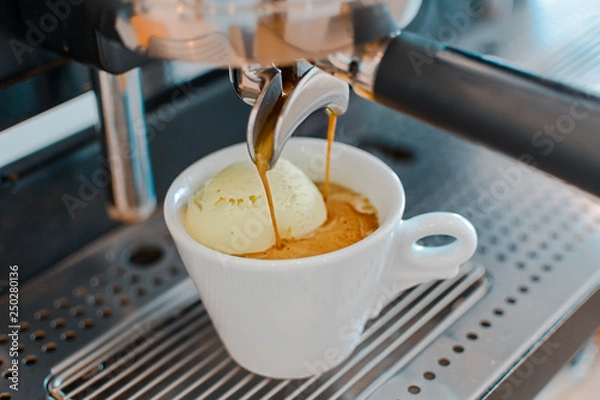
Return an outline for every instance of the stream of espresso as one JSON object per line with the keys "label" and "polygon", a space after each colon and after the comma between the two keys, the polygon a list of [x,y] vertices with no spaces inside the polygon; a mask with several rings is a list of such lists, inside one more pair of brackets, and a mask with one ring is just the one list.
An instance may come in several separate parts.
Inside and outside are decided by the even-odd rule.
{"label": "stream of espresso", "polygon": [[269,163],[272,157],[274,150],[274,137],[276,122],[280,112],[286,99],[285,97],[281,97],[274,107],[257,139],[255,146],[255,163],[266,194],[270,215],[275,237],[275,248],[282,248],[282,242],[277,223],[273,198],[270,186],[267,177],[267,172],[270,168]]}
{"label": "stream of espresso", "polygon": [[[277,102],[258,136],[255,146],[255,163],[266,195],[275,237],[275,249],[281,249],[283,245],[276,219],[274,203],[271,189],[267,177],[267,172],[269,169],[269,160],[271,160],[274,150],[274,136],[277,119],[287,98],[284,94]],[[329,198],[330,186],[330,169],[331,149],[335,134],[337,115],[328,110],[329,120],[327,138],[327,147],[325,177],[323,185],[322,192],[326,204]]]}
{"label": "stream of espresso", "polygon": [[[304,236],[300,237],[284,238],[281,247],[273,246],[266,250],[261,252],[243,254],[241,257],[261,259],[293,259],[313,256],[328,253],[351,245],[365,238],[375,231],[379,226],[377,211],[366,197],[334,183],[331,183],[329,199],[327,203],[327,220],[315,230]],[[323,193],[325,183],[321,183],[317,185]]]}
{"label": "stream of espresso", "polygon": [[327,136],[327,145],[326,162],[325,177],[323,191],[323,196],[326,203],[327,203],[329,197],[330,187],[330,174],[331,152],[332,144],[334,140],[335,132],[337,121],[337,115],[332,112],[328,109],[328,114],[329,118]]}

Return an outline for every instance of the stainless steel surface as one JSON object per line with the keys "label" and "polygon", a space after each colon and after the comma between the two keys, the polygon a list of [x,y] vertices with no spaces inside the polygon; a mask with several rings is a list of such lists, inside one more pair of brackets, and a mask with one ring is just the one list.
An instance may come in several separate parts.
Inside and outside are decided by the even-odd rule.
{"label": "stainless steel surface", "polygon": [[[439,209],[463,213],[474,222],[481,240],[473,265],[483,265],[489,273],[491,286],[485,294],[481,286],[461,303],[439,294],[452,283],[424,285],[402,295],[371,328],[381,334],[369,337],[364,344],[365,353],[357,352],[353,360],[299,392],[317,398],[373,398],[475,399],[489,391],[576,306],[600,285],[600,270],[596,262],[600,245],[600,204],[593,198],[522,165],[409,120],[378,106],[367,103],[361,105],[362,118],[352,126],[359,131],[368,125],[375,129],[353,137],[342,129],[339,136],[380,156],[398,172],[406,187],[408,199],[407,216]],[[130,394],[140,390],[143,399],[163,393],[162,398],[196,398],[205,392],[209,398],[264,398],[271,391],[275,398],[285,398],[307,382],[280,382],[247,375],[221,349],[198,303],[161,327],[157,326],[176,309],[184,309],[196,301],[195,292],[187,279],[182,283],[183,269],[160,217],[116,232],[22,289],[21,316],[31,326],[20,334],[25,347],[18,357],[36,356],[37,364],[20,366],[21,382],[27,382],[12,399],[32,399],[44,397],[44,379],[52,373],[51,387],[67,386],[84,396],[103,389],[117,398],[136,398]],[[459,292],[480,274],[478,267],[454,288]],[[442,324],[432,316],[457,307]],[[40,351],[49,341],[59,345],[54,354]],[[0,344],[0,356],[5,366],[8,361],[6,344]],[[50,322],[64,317],[66,327],[50,328]],[[570,347],[572,336],[565,336],[558,346]],[[99,318],[105,306],[111,309],[111,316]],[[7,380],[0,380],[0,393],[7,390]],[[102,366],[78,380],[82,372],[95,367]],[[93,318],[95,326],[86,328],[85,318]],[[398,129],[407,132],[418,131],[418,135],[399,135]],[[67,340],[66,331],[75,331],[75,339]],[[423,300],[406,307],[415,295]],[[84,308],[84,315],[76,316],[78,305]],[[122,307],[124,295],[131,301]],[[44,330],[44,338],[33,334]]]}
{"label": "stainless steel surface", "polygon": [[[173,290],[169,304],[173,309],[154,312],[147,319],[137,322],[145,326],[142,333],[137,327],[125,326],[102,345],[73,356],[72,361],[77,360],[75,367],[67,360],[55,369],[48,386],[55,397],[70,399],[121,399],[144,398],[158,399],[209,398],[280,398],[328,398],[334,391],[355,392],[376,378],[376,370],[384,367],[386,360],[409,359],[441,330],[465,311],[485,293],[484,268],[470,264],[463,269],[459,277],[447,282],[426,284],[406,293],[386,309],[381,316],[368,326],[362,346],[349,360],[332,372],[301,381],[277,381],[259,377],[245,371],[229,358],[214,331],[190,281],[186,281]],[[316,372],[323,367],[315,365]]]}
{"label": "stainless steel surface", "polygon": [[[167,292],[187,277],[173,244],[162,222],[163,216],[159,215],[139,225],[132,225],[113,233],[98,241],[28,284],[20,286],[20,308],[19,317],[21,324],[19,341],[23,346],[18,356],[20,385],[17,393],[8,388],[9,381],[5,378],[9,365],[8,344],[0,340],[0,367],[3,372],[0,377],[0,393],[10,393],[13,399],[32,400],[46,398],[44,380],[53,368],[93,342],[100,340],[125,320],[128,327],[135,327],[134,319],[144,316],[143,309],[148,303]],[[0,301],[0,308],[6,311],[6,295]],[[24,364],[22,360],[34,356],[33,363]],[[159,311],[161,304],[147,311],[151,313]],[[166,302],[170,301],[167,296],[162,298]]]}
{"label": "stainless steel surface", "polygon": [[115,27],[123,43],[130,49],[159,58],[209,62],[214,64],[239,66],[256,63],[266,66],[272,63],[285,64],[298,59],[318,59],[339,51],[351,54],[360,46],[389,35],[408,24],[418,11],[422,0],[357,0],[317,0],[313,1],[297,0],[270,1],[262,0],[239,0],[217,1],[209,0],[176,2],[144,1],[137,3],[130,14],[119,16]]}
{"label": "stainless steel surface", "polygon": [[[230,81],[236,94],[241,100],[250,105],[254,105],[260,94],[264,86],[268,83],[269,75],[279,72],[274,69],[274,65],[267,68],[256,65],[247,65],[240,68],[234,68],[230,66],[229,71]],[[292,75],[294,80],[298,80],[306,74],[314,66],[305,60],[295,60],[288,68],[288,75]]]}
{"label": "stainless steel surface", "polygon": [[230,81],[235,93],[241,100],[250,105],[254,105],[262,90],[265,84],[265,79],[257,75],[257,71],[252,70],[250,67],[246,66],[241,68],[234,68],[230,67],[229,72]]}
{"label": "stainless steel surface", "polygon": [[338,116],[343,114],[347,110],[349,99],[349,88],[347,84],[316,67],[310,68],[296,68],[291,78],[277,68],[264,69],[260,73],[264,80],[263,87],[252,109],[249,119],[247,131],[247,141],[249,153],[252,160],[256,159],[256,146],[265,131],[265,126],[273,123],[273,117],[276,117],[273,136],[273,152],[269,162],[270,168],[276,164],[287,142],[300,124],[316,111],[325,108],[329,112]]}
{"label": "stainless steel surface", "polygon": [[106,180],[105,185],[110,181],[110,199],[107,205],[109,216],[114,219],[127,222],[141,221],[148,218],[156,209],[156,199],[147,142],[147,133],[139,69],[135,69],[121,75],[113,75],[100,70],[96,71],[97,77],[97,88],[98,103],[100,107],[101,125],[106,152],[106,161],[111,177],[97,178]]}
{"label": "stainless steel surface", "polygon": [[[512,15],[483,23],[478,24],[474,21],[468,21],[469,29],[454,37],[448,44],[480,54],[489,54],[519,68],[596,94],[600,93],[600,26],[600,0],[579,0],[566,2],[559,0],[528,0],[516,3]],[[444,36],[435,37],[435,32],[428,32],[439,40],[444,40]]]}
{"label": "stainless steel surface", "polygon": [[147,48],[140,47],[140,43],[135,43],[137,47],[137,51],[141,51],[149,57],[168,60],[180,60],[218,65],[225,65],[227,60],[232,60],[232,65],[243,65],[242,61],[234,62],[227,39],[220,35],[216,34],[208,34],[189,40],[173,40],[156,36],[147,37]]}
{"label": "stainless steel surface", "polygon": [[286,143],[302,122],[316,111],[324,108],[330,113],[339,116],[346,112],[349,100],[349,88],[347,84],[315,67],[303,76],[287,97],[276,123],[274,135],[274,151],[270,164],[274,165],[280,156]]}
{"label": "stainless steel surface", "polygon": [[[21,376],[22,382],[39,382],[39,385],[28,385],[13,398],[39,398],[43,392],[44,376],[53,370],[47,387],[56,398],[89,399],[146,398],[169,399],[182,398],[189,392],[195,397],[212,396],[223,398],[239,398],[256,390],[253,398],[264,397],[267,391],[279,398],[294,398],[311,392],[313,397],[334,391],[358,391],[373,380],[387,363],[412,357],[442,330],[483,296],[488,288],[482,266],[467,264],[456,279],[426,284],[405,293],[383,311],[382,315],[368,325],[363,343],[350,360],[334,371],[313,379],[295,382],[270,380],[252,375],[238,367],[229,357],[219,341],[197,296],[195,288],[190,279],[180,280],[183,274],[171,275],[182,268],[160,219],[154,219],[143,226],[128,228],[91,247],[30,287],[30,291],[38,291],[46,279],[54,279],[57,298],[51,306],[54,293],[47,289],[36,300],[28,290],[23,292],[23,298],[34,301],[24,304],[26,309],[47,306],[48,311],[38,310],[36,315],[53,314],[32,321],[29,330],[39,337],[41,325],[56,324],[60,317],[66,320],[52,329],[45,328],[44,337],[25,349],[27,355],[39,358],[37,364],[25,366]],[[60,346],[53,355],[36,350],[48,340],[53,340]],[[135,265],[132,261],[150,260],[151,249],[160,249],[162,256],[147,266]],[[153,272],[134,284],[129,284],[144,267]],[[69,341],[58,339],[59,334],[72,330],[79,335]],[[156,288],[157,277],[164,279],[163,286],[172,289],[156,299],[163,290]],[[88,301],[80,315],[74,315],[82,295]],[[127,295],[131,302],[124,307],[122,301]],[[139,297],[143,284],[148,292]],[[72,283],[83,284],[72,289]],[[97,338],[91,345],[89,337]],[[95,314],[104,316],[97,321]],[[315,364],[316,371],[323,367]]]}
{"label": "stainless steel surface", "polygon": [[[485,265],[494,281],[489,294],[441,335],[438,339],[373,395],[371,399],[412,398],[410,393],[418,391],[417,399],[479,399],[491,391],[497,383],[568,314],[600,286],[600,270],[596,261],[600,244],[600,206],[597,200],[538,173],[531,173],[527,167],[511,162],[500,156],[469,151],[469,147],[448,147],[446,141],[441,141],[440,161],[431,161],[427,184],[413,196],[424,199],[434,190],[436,195],[429,195],[413,212],[417,213],[434,207],[461,212],[474,222],[480,236],[480,246],[474,260]],[[466,162],[461,168],[441,158],[462,159]],[[422,145],[413,142],[408,145],[417,155]],[[557,346],[570,346],[575,337],[568,337]],[[436,375],[434,380],[424,379],[424,373],[430,371]],[[446,366],[440,364],[440,358],[447,358],[451,363]],[[549,375],[534,375],[537,379],[548,379]],[[517,385],[524,386],[527,379],[520,378]],[[440,171],[452,171],[450,176]],[[541,367],[534,372],[543,373]],[[547,351],[556,351],[550,346]]]}
{"label": "stainless steel surface", "polygon": [[[542,400],[550,394],[555,399],[591,400],[597,398],[597,391],[587,383],[594,377],[585,375],[583,362],[577,365],[577,360],[581,358],[581,348],[597,338],[598,322],[598,315],[597,311],[600,307],[600,290],[598,290],[567,317],[537,344],[535,348],[521,359],[503,378],[485,398],[489,400],[503,400],[517,398]],[[581,390],[565,390],[560,393],[555,393],[561,379],[559,375],[567,369],[568,365],[577,370],[579,377],[577,384]],[[554,377],[552,381],[548,382],[548,376]]]}
{"label": "stainless steel surface", "polygon": [[[259,142],[259,139],[268,123],[272,122],[273,116],[280,113],[280,108],[278,108],[283,100],[283,90],[284,86],[282,74],[279,69],[274,67],[261,70],[260,75],[264,80],[263,86],[252,108],[248,121],[246,136],[247,147],[251,159],[256,163],[256,146]],[[270,159],[269,162],[270,166],[274,165]]]}
{"label": "stainless steel surface", "polygon": [[330,55],[325,59],[317,60],[316,65],[335,76],[351,84],[354,91],[358,94],[367,99],[372,99],[377,71],[391,37],[375,41],[361,47],[361,51],[353,54],[347,54],[340,52]]}
{"label": "stainless steel surface", "polygon": [[[391,398],[440,399],[529,399],[541,388],[563,363],[585,342],[584,338],[600,325],[597,310],[599,304],[600,267],[597,262],[600,243],[600,208],[598,199],[559,184],[547,176],[526,174],[516,185],[507,177],[511,167],[502,156],[481,157],[466,151],[461,151],[463,158],[472,160],[465,169],[454,170],[455,180],[470,179],[470,193],[444,182],[447,208],[465,213],[474,219],[482,240],[476,259],[486,265],[495,282],[488,296],[442,335],[437,341],[372,396],[372,400],[387,400]],[[600,9],[600,1],[563,2],[554,0],[532,0],[520,3],[514,15],[490,25],[475,26],[451,44],[461,48],[498,57],[508,63],[581,89],[597,92],[600,73],[600,46],[596,42]],[[439,357],[448,357],[452,364],[445,367],[438,364]],[[423,375],[426,370],[436,373],[435,380],[428,380]],[[464,352],[456,353],[453,348],[457,344],[464,347]],[[479,179],[472,180],[474,170],[478,170]],[[439,170],[441,162],[430,167]]]}

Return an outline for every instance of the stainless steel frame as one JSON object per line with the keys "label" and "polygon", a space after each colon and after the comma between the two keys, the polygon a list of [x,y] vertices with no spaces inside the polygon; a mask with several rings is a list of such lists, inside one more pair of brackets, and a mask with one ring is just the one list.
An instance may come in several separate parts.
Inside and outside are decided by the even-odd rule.
{"label": "stainless steel frame", "polygon": [[102,71],[96,71],[96,90],[107,162],[110,173],[110,190],[107,210],[110,217],[116,220],[128,222],[142,221],[148,218],[156,209],[156,198],[147,141],[147,133],[141,82],[141,70],[137,68],[120,75],[115,75]]}

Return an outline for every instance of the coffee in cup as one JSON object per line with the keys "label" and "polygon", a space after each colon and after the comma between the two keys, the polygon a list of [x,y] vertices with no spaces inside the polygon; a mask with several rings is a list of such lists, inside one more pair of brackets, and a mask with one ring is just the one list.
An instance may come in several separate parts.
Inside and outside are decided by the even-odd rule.
{"label": "coffee in cup", "polygon": [[188,202],[185,217],[187,229],[198,242],[218,251],[244,257],[270,259],[284,259],[308,257],[334,251],[358,242],[376,230],[379,225],[376,209],[364,195],[336,184],[330,184],[330,193],[326,202],[323,195],[325,183],[316,184],[302,171],[286,159],[281,159],[275,168],[267,173],[273,196],[281,240],[278,246],[273,233],[272,221],[261,178],[251,162],[237,162],[225,168],[209,180]]}
{"label": "coffee in cup", "polygon": [[[335,351],[335,361],[327,366],[333,368],[349,356],[361,340],[359,329],[355,335],[343,334],[348,326],[362,326],[402,291],[425,281],[450,278],[457,274],[460,266],[474,254],[477,244],[475,228],[464,218],[454,213],[432,212],[402,220],[406,199],[400,179],[385,163],[365,151],[339,143],[332,143],[336,161],[331,164],[331,181],[368,198],[377,211],[379,226],[374,232],[358,242],[331,252],[303,258],[268,260],[232,256],[205,246],[194,239],[186,227],[184,210],[199,188],[231,163],[248,159],[246,143],[241,143],[208,155],[184,170],[173,182],[167,193],[164,206],[165,221],[185,266],[219,335],[232,358],[245,368],[255,373],[273,378],[298,379],[314,375],[314,366]],[[291,138],[281,156],[298,167],[313,181],[320,181],[324,175],[326,141],[319,139]],[[420,246],[419,240],[430,235],[447,235],[456,238],[454,242],[436,247]]]}
{"label": "coffee in cup", "polygon": [[[363,239],[375,231],[379,226],[376,209],[365,196],[339,185],[331,183],[329,189],[329,195],[326,202],[327,214],[327,220],[312,232],[303,237],[283,239],[281,247],[271,246],[267,251],[244,254],[244,257],[264,259],[290,259],[314,256],[338,250],[353,244]],[[323,193],[325,183],[319,183],[319,190]]]}
{"label": "coffee in cup", "polygon": [[[191,234],[201,243],[220,251],[245,257],[265,259],[284,259],[308,257],[334,251],[360,241],[376,230],[379,225],[376,210],[364,195],[330,182],[331,152],[338,117],[329,111],[325,172],[323,182],[316,188],[302,172],[286,160],[282,160],[273,172],[269,170],[269,162],[274,152],[273,143],[276,113],[265,123],[255,146],[255,173],[248,163],[238,163],[220,172],[189,201],[186,217],[186,223]],[[265,248],[267,232],[264,226],[256,227],[256,223],[270,226],[274,236],[269,247]],[[225,217],[228,213],[240,214],[236,218],[243,220],[245,233],[240,226],[240,221]],[[243,240],[252,251],[247,252],[241,251]],[[230,246],[218,241],[229,240]],[[222,232],[215,232],[219,224]],[[252,218],[259,213],[263,218]],[[282,212],[284,221],[277,216]],[[280,198],[276,206],[274,197]],[[255,224],[254,233],[249,226]],[[285,96],[278,100],[285,103]],[[296,218],[289,216],[290,211]]]}

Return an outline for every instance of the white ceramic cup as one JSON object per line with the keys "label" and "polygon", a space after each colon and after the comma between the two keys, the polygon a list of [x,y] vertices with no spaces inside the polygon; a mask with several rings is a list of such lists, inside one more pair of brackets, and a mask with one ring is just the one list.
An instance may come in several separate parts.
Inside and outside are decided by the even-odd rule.
{"label": "white ceramic cup", "polygon": [[[199,244],[186,231],[182,215],[188,200],[205,182],[231,163],[249,159],[245,142],[208,155],[187,168],[175,179],[167,193],[164,209],[166,223],[184,263],[199,292],[208,314],[231,357],[248,370],[269,377],[290,379],[307,377],[334,367],[350,355],[359,342],[364,325],[368,319],[374,317],[402,291],[424,281],[449,278],[457,274],[459,266],[473,255],[477,245],[477,235],[471,223],[457,214],[442,212],[427,213],[402,221],[405,204],[405,194],[398,176],[381,160],[360,149],[336,142],[332,148],[331,180],[368,197],[377,210],[381,225],[374,233],[357,243],[330,253],[305,258],[281,260],[259,260],[226,255]],[[291,138],[282,155],[301,168],[315,181],[323,181],[326,141],[312,138]],[[431,235],[447,235],[457,238],[452,243],[436,247],[424,247],[417,244],[417,240]]]}

